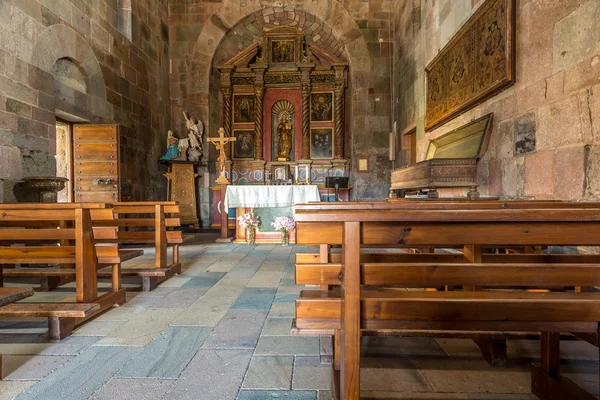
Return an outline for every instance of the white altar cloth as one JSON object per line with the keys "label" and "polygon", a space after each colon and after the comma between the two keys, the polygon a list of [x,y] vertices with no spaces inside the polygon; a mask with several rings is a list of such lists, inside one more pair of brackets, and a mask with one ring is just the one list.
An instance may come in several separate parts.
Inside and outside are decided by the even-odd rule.
{"label": "white altar cloth", "polygon": [[224,205],[225,209],[246,207],[251,208],[276,207],[292,207],[297,204],[302,204],[312,202],[320,202],[320,195],[317,185],[238,185],[229,185],[227,189]]}

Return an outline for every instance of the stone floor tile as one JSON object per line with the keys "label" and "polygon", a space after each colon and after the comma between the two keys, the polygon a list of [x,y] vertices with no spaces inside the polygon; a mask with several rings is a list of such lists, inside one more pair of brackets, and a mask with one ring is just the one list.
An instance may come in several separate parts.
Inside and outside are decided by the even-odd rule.
{"label": "stone floor tile", "polygon": [[3,365],[2,371],[3,375],[2,379],[7,380],[40,380],[50,373],[76,356],[43,356],[21,355],[3,355],[2,360]]}
{"label": "stone floor tile", "polygon": [[483,358],[473,359],[435,359],[417,359],[416,361],[423,374],[435,389],[435,391],[442,392],[483,393],[531,393],[531,379],[529,366],[518,366],[510,368],[491,368]]}
{"label": "stone floor tile", "polygon": [[266,400],[270,399],[285,400],[317,400],[317,392],[313,391],[263,391],[245,390],[241,390],[237,399],[238,400]]}
{"label": "stone floor tile", "polygon": [[260,335],[290,335],[291,326],[292,324],[293,318],[285,317],[277,317],[275,318],[267,318],[262,331]]}
{"label": "stone floor tile", "polygon": [[203,400],[218,400],[235,399],[252,355],[252,350],[232,350],[200,349],[179,378],[164,398],[182,400],[198,400],[200,392]]}
{"label": "stone floor tile", "polygon": [[161,400],[170,388],[174,385],[175,380],[145,379],[126,379],[112,378],[99,390],[89,400],[107,400],[124,399],[147,400]]}
{"label": "stone floor tile", "polygon": [[265,288],[246,288],[231,307],[232,309],[243,310],[243,309],[250,310],[269,310],[275,295],[277,289]]}
{"label": "stone floor tile", "polygon": [[332,391],[324,390],[320,390],[318,393],[318,400],[333,400],[333,395]]}
{"label": "stone floor tile", "polygon": [[294,368],[292,383],[292,389],[297,390],[308,389],[323,390],[327,390],[331,389],[332,364],[322,364],[319,356],[315,357],[295,357]]}
{"label": "stone floor tile", "polygon": [[[561,341],[560,348],[560,354],[561,360],[598,360],[599,353],[596,347],[587,342],[583,341],[567,340],[569,341]],[[507,343],[507,352],[510,359],[534,360],[537,361],[540,357],[540,341],[536,340],[509,340]]]}
{"label": "stone floor tile", "polygon": [[114,330],[108,335],[96,343],[96,345],[103,346],[146,346],[178,316],[181,311],[169,309],[149,309],[144,312],[135,316],[124,324]]}
{"label": "stone floor tile", "polygon": [[226,274],[222,272],[204,272],[198,276],[193,277],[180,287],[211,287],[219,281]]}
{"label": "stone floor tile", "polygon": [[36,383],[36,381],[0,381],[0,400],[12,400],[20,393],[24,391]]}
{"label": "stone floor tile", "polygon": [[282,293],[276,293],[274,301],[274,303],[288,303],[295,304],[295,302],[298,297],[298,295],[294,293],[290,293],[286,294]]}
{"label": "stone floor tile", "polygon": [[252,278],[248,283],[247,287],[252,287],[263,288],[267,287],[274,288],[278,288],[281,278],[283,274],[282,272],[263,272],[261,268]]}
{"label": "stone floor tile", "polygon": [[124,323],[123,321],[111,321],[97,320],[93,320],[84,324],[76,329],[72,334],[72,336],[106,336],[113,330]]}
{"label": "stone floor tile", "polygon": [[293,366],[293,357],[287,356],[268,356],[264,357],[258,356],[253,356],[242,386],[245,389],[284,389],[289,390],[291,387],[291,382]]}
{"label": "stone floor tile", "polygon": [[157,287],[151,291],[145,292],[127,292],[128,297],[131,293],[132,296],[143,297],[155,297],[153,296],[163,297],[171,293],[176,289],[172,287],[157,286],[159,287]]}
{"label": "stone floor tile", "polygon": [[269,317],[295,317],[295,303],[273,303],[269,311]]}
{"label": "stone floor tile", "polygon": [[261,336],[256,347],[256,354],[261,355],[313,355],[318,356],[320,348],[319,340],[319,336]]}
{"label": "stone floor tile", "polygon": [[436,339],[436,341],[439,345],[450,358],[481,358],[481,351],[477,344],[471,339],[451,338],[442,338],[440,339]]}
{"label": "stone floor tile", "polygon": [[434,338],[389,337],[383,337],[367,336],[361,338],[361,355],[365,356],[382,355],[391,355],[407,357],[446,357],[446,354]]}
{"label": "stone floor tile", "polygon": [[378,357],[376,358],[363,358],[361,361],[361,373],[360,378],[361,389],[365,391],[375,391],[418,392],[429,392],[433,390],[413,360],[406,358],[395,358]]}
{"label": "stone floor tile", "polygon": [[140,296],[136,296],[126,301],[128,302],[126,302],[123,306],[124,307],[144,307],[146,308],[152,306],[161,299],[162,299],[162,296],[145,296],[147,297]]}
{"label": "stone floor tile", "polygon": [[218,323],[228,311],[230,307],[234,302],[236,298],[205,297],[203,296],[188,308],[181,313],[171,324],[174,326],[204,326],[213,327],[217,325]]}
{"label": "stone floor tile", "polygon": [[332,356],[333,354],[333,338],[332,336],[328,336],[322,335],[324,336],[320,336],[320,355],[323,356]]}
{"label": "stone floor tile", "polygon": [[168,327],[162,332],[139,354],[124,366],[115,376],[125,378],[170,378],[176,380],[202,345],[210,333],[211,328],[205,327],[180,327]]}
{"label": "stone floor tile", "polygon": [[47,337],[43,336],[31,335],[15,336],[9,335],[0,337],[0,354],[7,355],[76,355],[85,349],[96,343],[101,337],[82,337],[71,336],[66,338],[59,342],[48,342]]}
{"label": "stone floor tile", "polygon": [[205,348],[254,348],[257,342],[268,312],[265,311],[237,310],[230,310],[220,321],[206,340],[203,346]]}
{"label": "stone floor tile", "polygon": [[249,279],[230,279],[228,274],[225,278],[222,279],[205,293],[204,297],[233,297],[237,298],[243,291]]}
{"label": "stone floor tile", "polygon": [[157,309],[164,308],[187,308],[196,301],[208,291],[209,287],[183,287],[159,299],[160,300],[153,304],[153,308]]}
{"label": "stone floor tile", "polygon": [[18,400],[31,400],[35,399],[44,400],[52,399],[71,400],[87,399],[109,380],[122,365],[140,350],[132,347],[91,347],[75,358],[34,385],[17,397]]}
{"label": "stone floor tile", "polygon": [[160,284],[160,287],[172,288],[176,288],[181,287],[193,278],[193,276],[175,276],[173,277],[172,277]]}
{"label": "stone floor tile", "polygon": [[92,321],[128,321],[136,315],[140,314],[146,310],[146,307],[142,307],[140,306],[136,307],[126,306],[128,307],[122,306],[124,307],[114,307],[109,310],[96,318]]}
{"label": "stone floor tile", "polygon": [[258,269],[258,266],[250,265],[238,265],[231,270],[227,275],[228,278],[251,279],[254,276]]}
{"label": "stone floor tile", "polygon": [[[588,360],[584,361],[576,360],[578,361],[571,361],[561,362],[561,374],[570,379],[586,391],[598,397],[600,393],[599,381],[598,377],[599,365],[597,361],[592,361]],[[596,347],[596,354],[598,351]]]}

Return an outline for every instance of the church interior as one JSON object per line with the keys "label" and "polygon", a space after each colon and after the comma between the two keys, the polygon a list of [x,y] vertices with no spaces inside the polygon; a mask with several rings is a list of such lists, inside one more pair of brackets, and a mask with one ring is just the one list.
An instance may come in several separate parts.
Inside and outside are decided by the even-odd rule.
{"label": "church interior", "polygon": [[600,0],[0,0],[0,399],[293,400],[378,399],[587,400],[600,399]]}

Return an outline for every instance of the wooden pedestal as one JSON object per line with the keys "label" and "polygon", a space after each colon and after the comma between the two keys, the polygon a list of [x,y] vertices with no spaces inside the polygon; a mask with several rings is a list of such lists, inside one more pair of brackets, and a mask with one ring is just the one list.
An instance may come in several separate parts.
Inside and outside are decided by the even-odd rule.
{"label": "wooden pedestal", "polygon": [[169,166],[169,171],[163,175],[168,178],[168,200],[178,202],[180,207],[180,213],[181,225],[193,225],[198,229],[199,223],[197,212],[196,195],[196,177],[199,176],[195,172],[196,163],[192,162],[178,161],[167,161],[165,163]]}

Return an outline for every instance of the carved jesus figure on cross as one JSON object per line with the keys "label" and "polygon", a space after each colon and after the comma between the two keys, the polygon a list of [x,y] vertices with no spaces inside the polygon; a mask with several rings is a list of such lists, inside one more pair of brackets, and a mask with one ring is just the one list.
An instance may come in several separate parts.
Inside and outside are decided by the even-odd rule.
{"label": "carved jesus figure on cross", "polygon": [[229,184],[225,174],[225,163],[227,159],[225,151],[225,147],[228,143],[236,141],[236,137],[225,137],[225,131],[223,127],[218,130],[219,134],[219,138],[208,138],[207,140],[215,145],[216,149],[220,152],[219,155],[218,160],[221,164],[221,174],[216,182],[219,183]]}

